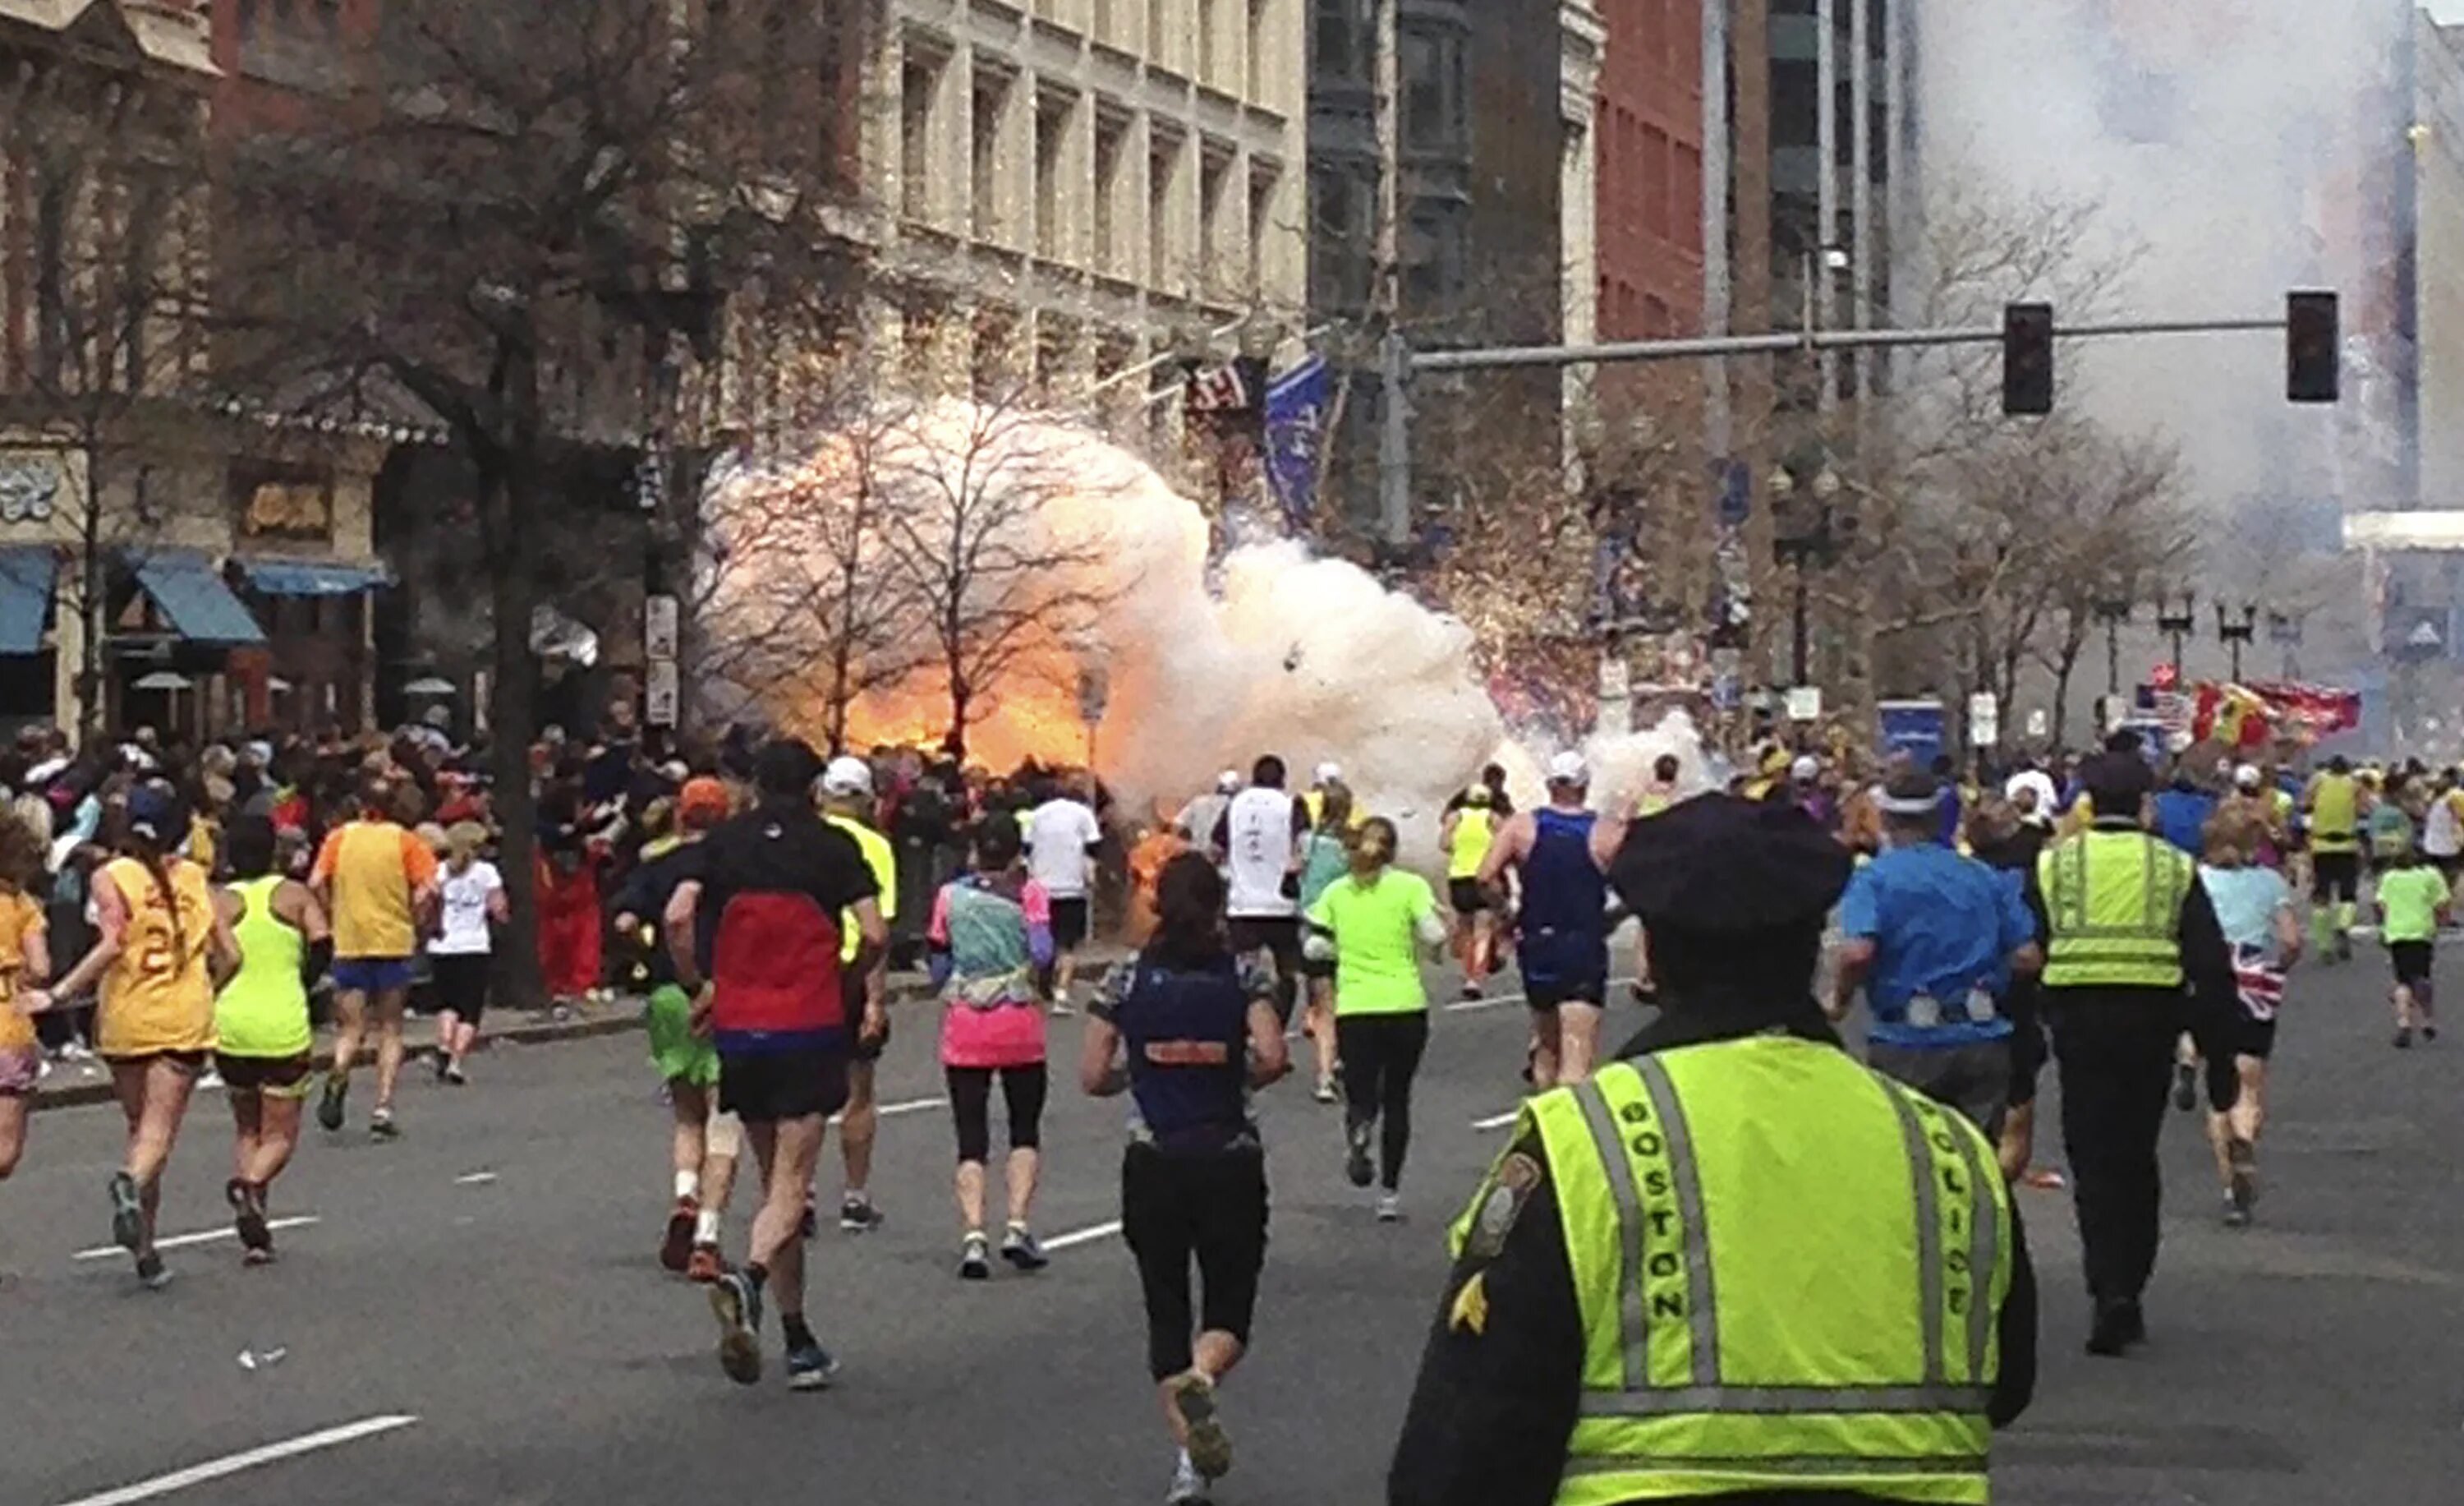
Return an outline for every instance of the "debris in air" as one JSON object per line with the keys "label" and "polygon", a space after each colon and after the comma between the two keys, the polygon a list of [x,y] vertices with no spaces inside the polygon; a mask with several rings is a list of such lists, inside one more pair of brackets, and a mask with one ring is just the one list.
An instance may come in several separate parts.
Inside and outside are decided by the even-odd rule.
{"label": "debris in air", "polygon": [[1302,663],[1303,652],[1301,645],[1296,642],[1283,658],[1283,668],[1287,673],[1296,672]]}
{"label": "debris in air", "polygon": [[260,1351],[253,1348],[243,1349],[237,1357],[237,1363],[244,1370],[253,1371],[263,1368],[270,1368],[279,1363],[287,1357],[288,1351],[286,1346],[275,1346]]}

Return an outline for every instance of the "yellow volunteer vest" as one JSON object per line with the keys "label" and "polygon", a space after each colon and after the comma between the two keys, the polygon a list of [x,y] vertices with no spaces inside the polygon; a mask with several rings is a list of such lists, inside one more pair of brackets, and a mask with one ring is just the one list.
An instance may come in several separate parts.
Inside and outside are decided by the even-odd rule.
{"label": "yellow volunteer vest", "polygon": [[1493,842],[1497,824],[1494,812],[1489,807],[1465,805],[1456,812],[1456,822],[1448,856],[1447,875],[1449,879],[1470,879],[1476,876]]}
{"label": "yellow volunteer vest", "polygon": [[[1537,1132],[1551,1169],[1585,1336],[1580,1406],[1556,1506],[1594,1506],[1757,1491],[1857,1491],[1954,1506],[1988,1502],[1989,1398],[2000,1369],[1996,1319],[2013,1277],[2011,1207],[1992,1146],[1960,1115],[1867,1069],[1836,1048],[1776,1035],[1665,1051],[1607,1067],[1589,1082],[1529,1100],[1522,1129]],[[1455,1227],[1458,1253],[1477,1209]]]}
{"label": "yellow volunteer vest", "polygon": [[2353,775],[2320,774],[2313,786],[2309,826],[2312,850],[2321,853],[2350,853],[2358,851],[2359,785]]}
{"label": "yellow volunteer vest", "polygon": [[2095,986],[2179,987],[2185,980],[2177,933],[2182,903],[2196,874],[2189,857],[2151,833],[2132,828],[2093,830],[2062,840],[2038,854],[2036,874],[2050,926],[2042,982],[2048,987]]}
{"label": "yellow volunteer vest", "polygon": [[[885,924],[897,919],[895,853],[889,839],[864,822],[832,812],[825,812],[823,819],[846,832],[856,844],[875,882],[878,891],[876,902]],[[851,911],[843,913],[839,919],[842,937],[841,962],[852,962],[861,946],[861,935]]]}

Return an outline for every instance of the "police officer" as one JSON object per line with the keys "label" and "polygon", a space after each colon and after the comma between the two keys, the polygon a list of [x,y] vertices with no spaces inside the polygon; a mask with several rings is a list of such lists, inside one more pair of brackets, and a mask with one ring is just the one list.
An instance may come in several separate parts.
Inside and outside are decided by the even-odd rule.
{"label": "police officer", "polygon": [[1614,886],[1652,932],[1663,1013],[1591,1080],[1529,1100],[1511,1143],[1453,1231],[1454,1263],[1389,1477],[1390,1506],[1594,1506],[1708,1496],[1735,1506],[1834,1501],[1985,1502],[1989,1431],[2023,1411],[2035,1381],[2035,1291],[2018,1219],[1985,1136],[1962,1116],[1856,1063],[1826,1023],[1811,990],[1825,917],[1847,880],[1850,857],[1799,809],[1709,794],[1632,827],[1610,872]]}
{"label": "police officer", "polygon": [[2094,1316],[2087,1347],[2091,1354],[2117,1356],[2146,1337],[2141,1300],[2158,1248],[2161,1189],[2157,1146],[2179,1035],[2189,1029],[2209,1060],[2231,1060],[2237,994],[2231,955],[2191,859],[2141,826],[2142,809],[2153,778],[2144,759],[2109,752],[2088,761],[2079,776],[2094,810],[2090,828],[2050,846],[2037,858],[2035,891],[2047,926],[2041,1006],[2051,1026],[2062,1099],[2063,1130]]}

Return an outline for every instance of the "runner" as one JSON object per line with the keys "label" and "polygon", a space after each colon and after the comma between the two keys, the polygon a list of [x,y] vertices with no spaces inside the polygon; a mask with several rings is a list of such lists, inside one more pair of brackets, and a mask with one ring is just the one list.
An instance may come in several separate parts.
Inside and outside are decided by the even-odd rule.
{"label": "runner", "polygon": [[1237,954],[1269,953],[1276,967],[1278,1012],[1288,1028],[1297,1002],[1301,955],[1297,901],[1299,858],[1298,842],[1309,831],[1307,810],[1283,788],[1287,771],[1281,759],[1269,753],[1255,762],[1249,786],[1232,798],[1215,830],[1214,845],[1227,856],[1229,937]]}
{"label": "runner", "polygon": [[2326,769],[2313,777],[2300,801],[2306,817],[2312,875],[2313,939],[2321,957],[2343,962],[2351,958],[2350,932],[2357,910],[2360,870],[2360,827],[2364,796],[2347,759],[2340,754],[2330,759]]}
{"label": "runner", "polygon": [[[861,1234],[878,1229],[886,1219],[870,1200],[869,1185],[877,1128],[877,1064],[888,1044],[887,986],[888,956],[884,952],[858,975],[862,978],[864,1028],[855,1039],[848,1073],[848,1096],[838,1120],[846,1180],[838,1215],[843,1231]],[[830,761],[822,779],[824,819],[853,840],[874,882],[885,927],[897,919],[896,853],[890,840],[869,823],[875,803],[871,769],[863,760],[843,756]],[[842,967],[853,967],[858,942],[853,917],[840,917]],[[810,1238],[814,1222],[809,1196],[802,1229]],[[1009,830],[1008,822],[987,825]]]}
{"label": "runner", "polygon": [[978,833],[974,872],[938,891],[926,935],[931,974],[944,1005],[939,1052],[957,1132],[957,1157],[955,1189],[962,1229],[959,1276],[981,1281],[990,1275],[990,1245],[984,1230],[985,1178],[990,1147],[990,1097],[997,1077],[1006,1109],[1009,1150],[1005,1171],[1009,1217],[1000,1253],[1022,1273],[1042,1270],[1048,1262],[1031,1231],[1031,1214],[1040,1163],[1040,1126],[1048,1090],[1045,1026],[1035,980],[1052,966],[1054,955],[1053,903],[1039,880],[1022,874],[1020,843],[1011,829],[995,823]]}
{"label": "runner", "polygon": [[2211,823],[2200,876],[2228,944],[2233,947],[2241,1010],[2232,1059],[2209,1061],[2209,1136],[2224,1188],[2226,1225],[2247,1227],[2257,1193],[2255,1150],[2263,1121],[2265,1080],[2287,975],[2300,953],[2301,932],[2291,889],[2279,874],[2255,861],[2268,830],[2250,810],[2229,808]]}
{"label": "runner", "polygon": [[[1321,788],[1315,823],[1302,846],[1302,868],[1297,903],[1304,918],[1313,909],[1320,896],[1351,868],[1351,842],[1365,818],[1355,813],[1350,789],[1335,779]],[[1316,1063],[1314,1100],[1326,1105],[1337,1101],[1336,1080],[1340,1068],[1332,1000],[1334,966],[1331,960],[1311,956],[1305,942],[1300,970],[1309,992],[1302,1030],[1313,1042]]]}
{"label": "runner", "polygon": [[[1268,1210],[1264,1151],[1248,1098],[1290,1071],[1283,1025],[1273,1007],[1275,983],[1253,959],[1237,959],[1224,932],[1224,883],[1208,859],[1191,853],[1169,862],[1158,881],[1158,931],[1142,952],[1113,969],[1088,1023],[1080,1067],[1081,1087],[1098,1097],[1132,1093],[1133,1107],[1121,1178],[1123,1232],[1138,1267],[1148,1328],[1148,1359],[1178,1454],[1168,1503],[1192,1506],[1231,1468],[1233,1452],[1219,1412],[1218,1388],[1246,1352],[1266,1240]],[[1203,1288],[1195,1313],[1189,1284],[1193,1257]]]}
{"label": "runner", "polygon": [[41,985],[51,974],[45,908],[24,886],[44,872],[45,848],[35,831],[11,810],[0,809],[0,1183],[10,1179],[22,1156],[32,1098],[43,1071],[41,1045],[31,1017],[49,1008],[52,996]]}
{"label": "runner", "polygon": [[1541,1090],[1584,1081],[1593,1070],[1607,994],[1608,894],[1604,871],[1623,841],[1626,822],[1602,819],[1585,808],[1590,773],[1581,754],[1568,749],[1553,756],[1547,768],[1548,808],[1509,818],[1486,855],[1476,880],[1484,892],[1498,893],[1508,869],[1516,870],[1522,897],[1519,914],[1521,969],[1533,1028],[1531,1068],[1534,1086]]}
{"label": "runner", "polygon": [[1459,793],[1441,820],[1440,846],[1445,855],[1450,904],[1459,921],[1454,933],[1455,957],[1464,976],[1463,997],[1467,1001],[1481,999],[1493,953],[1497,893],[1478,878],[1490,853],[1501,815],[1494,804],[1495,794],[1485,783]]}
{"label": "runner", "polygon": [[2433,989],[2436,934],[2448,919],[2452,895],[2446,881],[2417,850],[2408,849],[2384,859],[2392,866],[2376,880],[2376,900],[2385,940],[2396,977],[2391,995],[2396,1022],[2395,1048],[2409,1049],[2417,1027],[2425,1043],[2436,1040]]}
{"label": "runner", "polygon": [[[1374,816],[1361,827],[1351,846],[1350,873],[1328,886],[1308,914],[1310,951],[1333,961],[1335,1030],[1345,1070],[1347,1174],[1354,1186],[1367,1188],[1375,1178],[1379,1188],[1375,1216],[1383,1223],[1402,1218],[1399,1180],[1409,1145],[1412,1087],[1429,1034],[1428,1001],[1419,966],[1422,947],[1441,957],[1447,930],[1430,887],[1419,875],[1391,868],[1398,839],[1392,822]],[[1373,1170],[1370,1154],[1372,1131],[1379,1131],[1378,1163]]]}
{"label": "runner", "polygon": [[[705,841],[699,874],[679,884],[668,906],[664,929],[680,988],[701,996],[694,1008],[695,1029],[708,1029],[719,1058],[719,1107],[741,1118],[763,1176],[763,1201],[753,1222],[746,1264],[711,1285],[712,1304],[721,1325],[721,1367],[737,1384],[754,1384],[761,1377],[760,1319],[774,1275],[790,1386],[809,1390],[827,1385],[838,1366],[804,1321],[804,1250],[800,1228],[827,1118],[845,1105],[856,1032],[850,1008],[859,981],[888,946],[872,876],[851,838],[820,818],[811,802],[820,758],[801,741],[766,745],[756,758],[756,808],[719,826]],[[849,917],[860,942],[852,965],[841,961],[842,915]],[[875,1006],[865,1005],[864,1032],[877,1036],[886,1026]]]}
{"label": "runner", "polygon": [[507,924],[511,917],[499,870],[477,855],[488,835],[485,828],[473,822],[461,822],[447,831],[448,856],[440,882],[441,927],[429,945],[437,1002],[435,1070],[440,1081],[458,1086],[467,1082],[463,1063],[474,1044],[488,998],[493,963],[493,928]]}
{"label": "runner", "polygon": [[675,801],[676,841],[636,867],[615,901],[617,935],[628,942],[639,941],[648,994],[646,1019],[652,1061],[667,1088],[673,1120],[671,1138],[672,1206],[659,1255],[661,1266],[704,1285],[715,1281],[723,1270],[719,1242],[723,1213],[729,1199],[741,1148],[742,1124],[737,1116],[720,1110],[713,1100],[721,1069],[716,1050],[693,1029],[693,1001],[676,980],[676,967],[661,929],[671,902],[680,886],[699,874],[701,841],[730,814],[730,794],[721,781],[705,777],[687,781]]}
{"label": "runner", "polygon": [[56,993],[72,998],[99,985],[98,1051],[107,1063],[128,1128],[125,1161],[109,1184],[115,1241],[133,1254],[141,1282],[159,1291],[171,1277],[154,1244],[161,1181],[195,1084],[214,1041],[214,987],[237,967],[236,941],[216,913],[204,870],[172,851],[186,836],[188,822],[175,791],[160,780],[135,786],[126,799],[123,853],[97,873],[93,888],[99,935],[93,948],[60,982]]}
{"label": "runner", "polygon": [[309,887],[275,871],[276,840],[273,823],[264,816],[241,816],[225,834],[232,880],[213,894],[216,915],[239,947],[239,969],[221,986],[214,1007],[215,1054],[234,1125],[234,1175],[225,1187],[247,1265],[269,1264],[275,1254],[266,1212],[272,1185],[288,1164],[298,1142],[303,1106],[314,1077],[309,986],[330,963],[332,941],[326,919]]}
{"label": "runner", "polygon": [[1098,819],[1082,787],[1058,786],[1036,807],[1028,822],[1026,839],[1031,875],[1050,900],[1053,940],[1058,950],[1050,994],[1054,1015],[1069,1015],[1078,954],[1089,937],[1091,881],[1103,833]]}
{"label": "runner", "polygon": [[1299,796],[1313,830],[1323,830],[1332,825],[1339,835],[1355,829],[1367,819],[1367,812],[1352,805],[1348,815],[1332,824],[1324,812],[1330,792],[1345,786],[1341,766],[1332,761],[1319,763],[1313,773],[1312,786]]}
{"label": "runner", "polygon": [[325,837],[311,872],[311,885],[335,928],[334,1003],[338,1020],[334,1060],[318,1108],[319,1123],[330,1133],[342,1128],[349,1079],[371,1014],[377,1029],[377,1102],[369,1122],[372,1139],[396,1139],[392,1106],[397,1078],[405,1058],[404,1015],[421,932],[434,907],[439,865],[426,844],[388,818],[393,786],[380,776],[367,779],[352,818]]}

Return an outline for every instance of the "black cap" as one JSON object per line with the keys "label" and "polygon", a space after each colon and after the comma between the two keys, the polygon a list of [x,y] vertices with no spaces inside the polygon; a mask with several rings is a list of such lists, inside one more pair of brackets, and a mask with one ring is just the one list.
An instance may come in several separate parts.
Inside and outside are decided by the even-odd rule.
{"label": "black cap", "polygon": [[1798,807],[1706,793],[1632,826],[1610,869],[1611,882],[1630,909],[1648,926],[1714,935],[1747,935],[1821,922],[1846,885],[1853,865],[1849,853]]}
{"label": "black cap", "polygon": [[2108,752],[2085,761],[2077,772],[2080,783],[2101,811],[2125,807],[2141,799],[2154,787],[2153,773],[2145,759],[2135,754]]}
{"label": "black cap", "polygon": [[822,761],[811,745],[798,739],[776,739],[762,745],[753,760],[753,773],[758,791],[775,797],[791,797],[806,794],[823,770]]}

